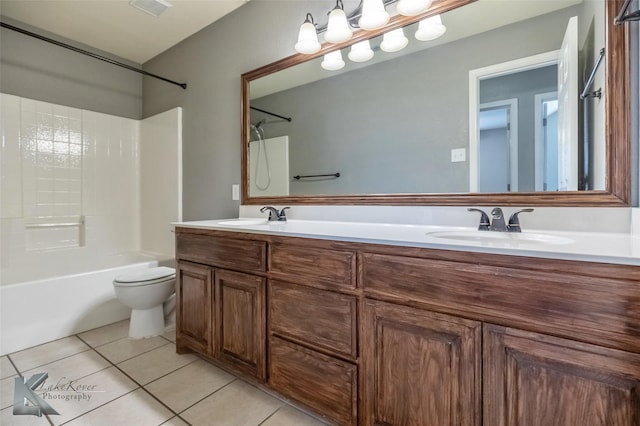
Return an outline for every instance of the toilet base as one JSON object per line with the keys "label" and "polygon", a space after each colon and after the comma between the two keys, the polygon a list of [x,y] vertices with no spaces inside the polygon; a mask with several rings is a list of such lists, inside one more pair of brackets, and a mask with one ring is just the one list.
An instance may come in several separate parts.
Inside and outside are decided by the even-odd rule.
{"label": "toilet base", "polygon": [[165,326],[163,305],[162,304],[150,309],[139,310],[133,309],[131,315],[129,330],[129,338],[138,339],[155,336],[163,333]]}

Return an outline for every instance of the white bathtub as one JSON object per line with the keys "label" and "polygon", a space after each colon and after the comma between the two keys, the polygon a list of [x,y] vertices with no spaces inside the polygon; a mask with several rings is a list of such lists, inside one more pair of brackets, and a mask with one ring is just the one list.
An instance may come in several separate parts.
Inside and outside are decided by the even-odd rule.
{"label": "white bathtub", "polygon": [[42,274],[42,268],[22,268],[12,271],[3,270],[0,291],[0,356],[124,319],[130,317],[130,310],[116,300],[112,282],[115,277],[121,274],[160,265],[172,266],[172,260],[166,257],[142,253],[128,253],[99,258],[99,263],[81,263],[82,273],[77,270],[65,271],[64,267],[68,262],[57,264],[50,278],[41,278],[37,275],[30,279],[29,271],[35,274]]}

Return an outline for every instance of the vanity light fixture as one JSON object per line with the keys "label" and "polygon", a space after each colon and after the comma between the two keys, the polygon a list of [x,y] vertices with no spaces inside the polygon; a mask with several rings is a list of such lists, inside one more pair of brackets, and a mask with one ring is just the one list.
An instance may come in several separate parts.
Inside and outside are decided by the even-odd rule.
{"label": "vanity light fixture", "polygon": [[328,20],[327,29],[324,37],[326,41],[333,43],[339,43],[347,41],[352,38],[352,31],[347,20],[342,0],[337,0],[335,8],[330,12]]}
{"label": "vanity light fixture", "polygon": [[427,10],[431,6],[432,0],[400,0],[397,4],[396,9],[398,13],[404,16],[415,16]]}
{"label": "vanity light fixture", "polygon": [[359,42],[352,45],[348,57],[352,62],[365,62],[373,58],[374,54],[373,50],[371,48],[369,40],[366,40]]}
{"label": "vanity light fixture", "polygon": [[382,27],[388,23],[390,16],[386,11],[383,0],[362,0],[362,14],[358,22],[359,27],[366,30],[374,30]]}
{"label": "vanity light fixture", "polygon": [[315,23],[313,17],[310,13],[307,13],[306,18],[299,31],[298,40],[294,47],[297,52],[305,54],[312,54],[318,52],[321,48],[321,44],[319,43]]}
{"label": "vanity light fixture", "polygon": [[429,41],[434,40],[442,36],[446,31],[446,26],[442,24],[441,16],[439,14],[427,18],[419,22],[418,28],[415,34],[415,39],[422,41]]}
{"label": "vanity light fixture", "polygon": [[383,35],[383,40],[380,45],[381,50],[390,53],[399,51],[408,45],[408,40],[404,33],[402,28],[399,28],[388,32]]}
{"label": "vanity light fixture", "polygon": [[340,50],[336,50],[328,53],[324,55],[324,59],[321,63],[321,67],[326,70],[333,71],[341,69],[346,65],[344,61]]}

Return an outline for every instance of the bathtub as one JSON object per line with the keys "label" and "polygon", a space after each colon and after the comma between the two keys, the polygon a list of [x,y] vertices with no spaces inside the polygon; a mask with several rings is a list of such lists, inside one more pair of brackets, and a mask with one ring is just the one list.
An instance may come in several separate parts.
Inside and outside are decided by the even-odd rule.
{"label": "bathtub", "polygon": [[[160,265],[173,266],[173,261],[170,257],[145,253],[125,253],[116,255],[94,257],[77,263],[81,267],[74,270],[68,270],[69,256],[65,262],[45,262],[48,268],[42,268],[40,262],[37,268],[20,267],[2,271],[2,285],[0,285],[0,356],[128,318],[131,311],[116,299],[112,283],[116,276]],[[48,272],[52,276],[46,279],[41,276]]]}

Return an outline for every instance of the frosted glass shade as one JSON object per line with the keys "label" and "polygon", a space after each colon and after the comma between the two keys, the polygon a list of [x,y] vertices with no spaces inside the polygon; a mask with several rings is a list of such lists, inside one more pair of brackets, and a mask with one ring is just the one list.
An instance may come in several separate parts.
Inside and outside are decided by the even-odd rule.
{"label": "frosted glass shade", "polygon": [[399,28],[384,34],[382,43],[380,45],[381,50],[391,53],[392,52],[396,52],[402,49],[407,46],[409,40],[405,36],[402,28]]}
{"label": "frosted glass shade", "polygon": [[327,30],[324,37],[327,42],[334,43],[340,43],[351,39],[352,35],[352,31],[348,23],[345,12],[337,7],[329,13]]}
{"label": "frosted glass shade", "polygon": [[346,65],[342,57],[340,49],[324,55],[324,59],[321,63],[321,67],[326,70],[332,71],[341,69]]}
{"label": "frosted glass shade", "polygon": [[442,36],[446,31],[446,26],[442,24],[441,15],[436,15],[425,19],[419,22],[419,27],[415,34],[415,39],[422,41],[428,41],[436,39]]}
{"label": "frosted glass shade", "polygon": [[362,14],[358,22],[360,28],[367,30],[372,30],[380,28],[387,24],[390,18],[389,14],[386,11],[382,0],[363,0]]}
{"label": "frosted glass shade", "polygon": [[299,33],[298,40],[294,47],[297,52],[305,54],[310,54],[318,52],[321,48],[321,46],[318,40],[316,29],[313,23],[306,21],[301,25]]}
{"label": "frosted glass shade", "polygon": [[349,59],[354,62],[365,62],[371,59],[374,55],[374,53],[370,46],[369,39],[353,44],[348,55]]}
{"label": "frosted glass shade", "polygon": [[399,0],[396,7],[399,14],[406,16],[414,16],[424,12],[431,6],[432,0]]}

